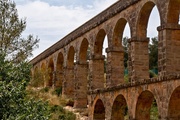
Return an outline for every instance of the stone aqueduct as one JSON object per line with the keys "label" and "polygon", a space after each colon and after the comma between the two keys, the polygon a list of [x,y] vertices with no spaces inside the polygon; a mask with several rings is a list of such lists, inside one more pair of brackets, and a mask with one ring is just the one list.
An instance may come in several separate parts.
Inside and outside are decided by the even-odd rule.
{"label": "stone aqueduct", "polygon": [[[86,108],[88,105],[88,120],[119,120],[124,119],[124,111],[127,105],[130,120],[141,120],[150,119],[150,113],[149,111],[153,100],[155,99],[157,103],[159,119],[164,120],[180,120],[180,27],[179,23],[180,5],[180,0],[120,0],[69,34],[49,48],[32,60],[30,61],[33,65],[33,71],[40,70],[50,69],[50,80],[44,85],[52,87],[57,87],[62,86],[62,93],[64,97],[74,98],[74,108]],[[154,78],[149,78],[149,64],[148,45],[149,39],[147,36],[147,27],[150,14],[152,10],[156,6],[159,12],[160,24],[157,28],[158,36],[158,77]],[[129,40],[128,62],[129,82],[124,82],[124,51],[121,43],[124,29],[126,24],[129,24],[131,36]],[[108,39],[108,47],[106,50],[107,56],[106,79],[104,77],[104,57],[102,53],[103,42],[106,34]],[[87,55],[88,51],[90,57],[87,61]]]}

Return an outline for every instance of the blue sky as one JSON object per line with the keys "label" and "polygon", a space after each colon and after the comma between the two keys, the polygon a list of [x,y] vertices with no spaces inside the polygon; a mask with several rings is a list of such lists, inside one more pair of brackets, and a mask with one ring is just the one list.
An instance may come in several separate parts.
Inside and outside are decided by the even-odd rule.
{"label": "blue sky", "polygon": [[[26,18],[27,23],[27,27],[24,33],[23,32],[23,36],[28,36],[26,35],[32,34],[35,36],[37,35],[40,39],[39,48],[35,50],[34,49],[33,55],[34,53],[34,58],[36,56],[52,45],[58,41],[66,35],[84,23],[105,9],[114,3],[119,0],[14,0],[17,6],[18,12],[20,18]],[[153,36],[151,37],[157,36],[157,32],[156,27],[159,26],[159,22],[157,22],[157,16],[158,12],[157,12],[156,8],[152,11],[152,15],[150,16],[148,32],[148,36]],[[128,27],[126,27],[125,36],[129,36],[129,31]],[[106,40],[105,42],[104,41],[106,47],[107,45]]]}

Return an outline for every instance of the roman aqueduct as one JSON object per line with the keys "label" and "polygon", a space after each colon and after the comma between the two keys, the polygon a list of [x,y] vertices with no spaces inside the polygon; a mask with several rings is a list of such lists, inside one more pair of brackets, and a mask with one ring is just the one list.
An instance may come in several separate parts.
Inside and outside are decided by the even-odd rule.
{"label": "roman aqueduct", "polygon": [[[54,87],[62,87],[62,95],[66,97],[74,99],[74,108],[88,108],[88,120],[119,120],[124,119],[124,111],[128,108],[129,120],[150,120],[150,108],[153,101],[155,98],[157,104],[159,120],[180,120],[180,27],[179,23],[180,5],[180,0],[120,0],[72,32],[30,61],[33,65],[33,73],[40,71],[50,70],[49,75],[49,81],[45,83],[45,86]],[[159,11],[160,24],[157,28],[158,36],[158,76],[154,78],[149,78],[149,64],[148,45],[149,39],[147,35],[147,27],[150,14],[155,5]],[[126,24],[128,24],[130,29],[130,39],[128,39],[129,46],[128,49],[128,72],[129,80],[125,82],[124,79],[124,50],[122,44],[122,38],[124,30]],[[107,58],[107,67],[104,67],[104,61],[105,57],[102,55],[103,43],[105,36],[107,36],[108,42],[108,48],[106,48]],[[104,74],[104,69],[106,69],[106,74]]]}

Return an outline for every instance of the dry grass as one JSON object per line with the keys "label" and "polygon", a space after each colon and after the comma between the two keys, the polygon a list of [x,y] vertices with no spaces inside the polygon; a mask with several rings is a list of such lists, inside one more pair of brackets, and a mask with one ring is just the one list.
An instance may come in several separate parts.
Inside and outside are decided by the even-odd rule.
{"label": "dry grass", "polygon": [[55,94],[54,93],[54,89],[50,88],[44,88],[40,87],[42,88],[38,87],[40,88],[29,87],[31,86],[27,87],[27,93],[29,97],[33,97],[38,100],[49,101],[47,102],[51,105],[57,105],[64,106],[71,100],[69,99],[65,99],[61,97],[63,96],[58,96]]}
{"label": "dry grass", "polygon": [[50,88],[45,88],[41,87],[37,88],[29,86],[27,88],[27,93],[28,97],[32,98],[32,97],[38,100],[40,100],[47,101],[49,104],[51,112],[51,119],[49,120],[60,120],[58,119],[65,120],[74,120],[76,119],[76,115],[75,115],[71,112],[69,112],[63,108],[65,106],[72,102],[72,100],[68,99],[62,98],[62,96],[60,96],[56,95],[54,91],[55,91],[54,89]]}

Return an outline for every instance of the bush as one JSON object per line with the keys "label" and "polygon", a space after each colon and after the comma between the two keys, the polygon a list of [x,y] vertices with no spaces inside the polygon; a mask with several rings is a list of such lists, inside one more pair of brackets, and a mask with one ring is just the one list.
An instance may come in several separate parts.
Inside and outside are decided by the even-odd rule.
{"label": "bush", "polygon": [[151,70],[149,70],[149,77],[152,78],[158,76]]}
{"label": "bush", "polygon": [[48,120],[50,117],[50,113],[48,109],[48,104],[41,101],[36,101],[33,99],[27,99],[26,91],[26,87],[31,78],[29,72],[30,74],[30,66],[28,63],[24,62],[22,62],[18,64],[13,64],[9,61],[5,60],[5,57],[2,55],[0,55],[0,81],[0,119],[7,120],[13,120],[17,119],[22,120],[30,120],[34,119],[43,120]]}
{"label": "bush", "polygon": [[60,96],[62,93],[62,87],[59,87],[55,89],[54,92],[57,96]]}
{"label": "bush", "polygon": [[51,112],[53,113],[52,116],[52,120],[58,120],[56,119],[61,120],[75,120],[76,118],[75,114],[74,114],[71,112],[65,111],[63,108],[63,107],[56,105],[55,105],[51,107]]}

